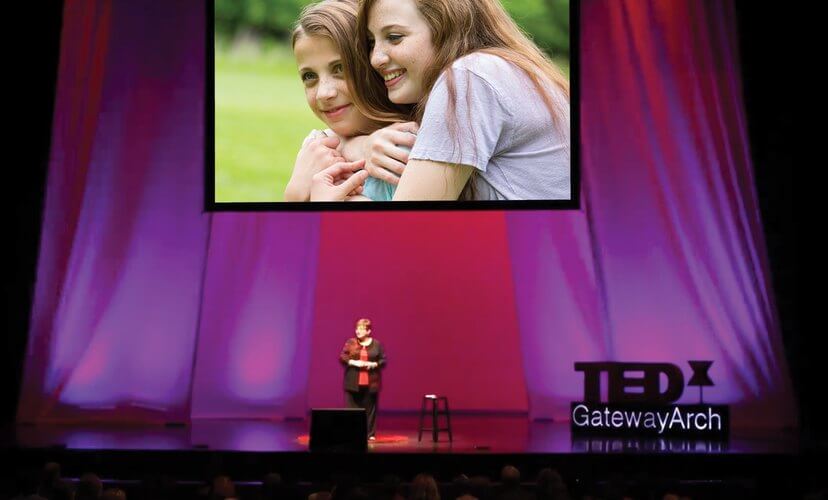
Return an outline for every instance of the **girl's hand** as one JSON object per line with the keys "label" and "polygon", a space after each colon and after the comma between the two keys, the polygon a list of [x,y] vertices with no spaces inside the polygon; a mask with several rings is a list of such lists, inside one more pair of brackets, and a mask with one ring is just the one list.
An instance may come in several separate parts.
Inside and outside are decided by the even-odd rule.
{"label": "girl's hand", "polygon": [[339,162],[319,172],[312,176],[310,195],[311,201],[343,201],[350,196],[359,195],[362,191],[362,185],[369,175],[365,170],[361,170],[364,166],[364,159],[353,162]]}
{"label": "girl's hand", "polygon": [[356,137],[345,142],[342,151],[346,158],[365,159],[365,168],[371,176],[389,183],[393,185],[397,185],[408,160],[408,155],[415,142],[418,127],[415,121],[390,125],[378,130],[367,136]]}
{"label": "girl's hand", "polygon": [[313,175],[338,162],[345,160],[336,148],[340,142],[339,138],[335,136],[331,137],[325,136],[322,132],[313,130],[305,139],[297,157],[291,177],[285,189],[284,201],[309,201],[312,179]]}

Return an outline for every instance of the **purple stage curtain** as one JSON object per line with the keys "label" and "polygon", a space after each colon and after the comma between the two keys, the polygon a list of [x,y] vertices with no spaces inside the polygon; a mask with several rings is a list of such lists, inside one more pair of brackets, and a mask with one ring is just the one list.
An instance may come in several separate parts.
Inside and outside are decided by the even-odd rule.
{"label": "purple stage curtain", "polygon": [[203,198],[203,12],[195,11],[185,2],[114,2],[103,0],[66,2],[44,220],[24,386],[18,413],[21,420],[74,420],[84,418],[178,419],[186,417],[207,232],[207,218],[196,210]]}
{"label": "purple stage curtain", "polygon": [[301,417],[305,414],[311,331],[319,238],[319,215],[303,213],[273,214],[245,214],[223,213],[213,215],[197,353],[193,384],[191,417],[196,418],[252,417],[256,418]]}
{"label": "purple stage curtain", "polygon": [[[459,392],[468,409],[527,411],[535,418],[568,419],[568,402],[581,398],[582,376],[572,368],[575,360],[673,361],[689,375],[688,359],[714,360],[710,374],[717,386],[705,391],[705,401],[732,404],[737,423],[780,426],[796,422],[771,289],[744,123],[731,2],[582,0],[581,33],[582,210],[569,212],[451,213],[305,214],[203,214],[204,3],[186,0],[66,1],[51,159],[25,376],[18,417],[22,421],[103,419],[154,421],[214,417],[279,417],[304,415],[308,405],[338,399],[342,373],[335,356],[357,317],[369,310],[385,325],[401,325],[382,334],[392,347],[384,397],[392,409],[419,408],[418,383],[430,376]],[[484,339],[475,356],[453,363],[471,351],[459,347]],[[437,349],[449,362],[429,366]],[[687,389],[682,402],[696,402],[696,391]],[[310,357],[314,345],[326,352]]]}
{"label": "purple stage curtain", "polygon": [[[706,390],[705,401],[732,404],[734,421],[741,425],[789,425],[795,423],[794,407],[774,304],[753,178],[741,91],[734,10],[731,2],[631,0],[586,0],[582,2],[581,64],[581,99],[584,200],[582,213],[509,214],[514,276],[532,414],[566,420],[569,402],[581,394],[582,378],[571,371],[575,360],[666,361],[680,365],[689,380],[688,360],[714,360],[710,374],[717,387]],[[698,402],[698,390],[687,388],[681,402]]]}
{"label": "purple stage curtain", "polygon": [[599,284],[596,277],[595,261],[592,254],[593,244],[584,212],[528,212],[507,214],[508,236],[525,377],[531,418],[568,420],[569,402],[583,400],[583,375],[574,371],[574,361],[612,360],[611,340]]}
{"label": "purple stage curtain", "polygon": [[[297,331],[309,336],[318,239],[318,215],[203,214],[203,104],[204,12],[189,2],[66,2],[52,151],[32,325],[19,421],[75,421],[87,419],[157,421],[186,420],[192,417],[304,415],[308,351]],[[231,328],[234,336],[222,335]]]}

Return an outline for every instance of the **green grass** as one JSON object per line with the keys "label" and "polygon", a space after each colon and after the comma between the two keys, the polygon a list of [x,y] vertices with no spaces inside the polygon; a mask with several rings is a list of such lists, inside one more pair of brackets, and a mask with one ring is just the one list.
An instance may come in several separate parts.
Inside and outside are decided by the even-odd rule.
{"label": "green grass", "polygon": [[[299,79],[292,52],[287,46],[275,45],[260,49],[251,46],[231,49],[224,44],[217,44],[215,56],[215,177],[217,202],[263,202],[282,201],[284,189],[289,179],[299,147],[310,130],[325,128],[324,124],[313,115],[306,102],[303,87]],[[563,60],[560,64],[567,76],[569,72],[568,63]]]}
{"label": "green grass", "polygon": [[285,47],[275,47],[267,51],[243,50],[217,50],[215,57],[215,137],[216,202],[236,201],[251,202],[281,201],[300,145],[310,130],[324,128],[324,124],[313,115],[306,102],[303,88],[297,73],[292,53]]}

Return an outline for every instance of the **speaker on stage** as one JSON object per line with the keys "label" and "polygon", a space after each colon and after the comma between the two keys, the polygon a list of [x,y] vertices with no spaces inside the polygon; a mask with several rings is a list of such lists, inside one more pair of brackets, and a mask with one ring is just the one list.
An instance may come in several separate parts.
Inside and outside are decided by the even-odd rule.
{"label": "speaker on stage", "polygon": [[343,452],[364,452],[367,447],[367,418],[365,410],[361,408],[349,409],[312,409],[309,442],[310,451]]}

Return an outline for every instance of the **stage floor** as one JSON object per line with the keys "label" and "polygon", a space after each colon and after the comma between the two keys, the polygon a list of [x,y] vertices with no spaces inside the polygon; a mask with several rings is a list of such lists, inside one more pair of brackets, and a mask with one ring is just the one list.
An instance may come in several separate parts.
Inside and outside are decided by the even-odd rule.
{"label": "stage floor", "polygon": [[[441,432],[435,444],[429,431],[423,433],[422,441],[418,441],[418,417],[410,415],[381,415],[378,420],[377,441],[368,443],[368,453],[379,454],[386,453],[565,454],[796,454],[801,450],[797,435],[794,431],[765,430],[733,430],[727,440],[706,440],[682,438],[572,437],[568,423],[529,421],[525,416],[457,415],[452,418],[453,441],[449,443],[447,433]],[[308,451],[309,421],[223,420],[195,420],[183,427],[170,427],[159,425],[90,424],[86,425],[19,425],[7,430],[2,441],[5,447],[24,449],[61,448],[68,450],[148,450],[165,451],[204,450],[236,452],[299,453]]]}

